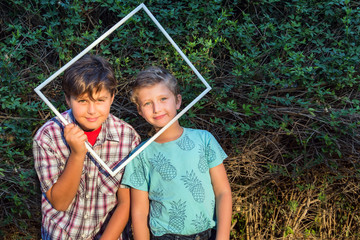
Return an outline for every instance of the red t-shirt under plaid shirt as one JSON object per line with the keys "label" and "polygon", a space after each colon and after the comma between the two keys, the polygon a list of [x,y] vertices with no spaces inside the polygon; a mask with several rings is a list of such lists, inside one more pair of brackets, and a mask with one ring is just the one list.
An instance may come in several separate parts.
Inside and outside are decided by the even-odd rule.
{"label": "red t-shirt under plaid shirt", "polygon": [[98,136],[101,130],[101,125],[99,128],[93,131],[88,131],[90,132],[84,131],[84,132],[87,137],[89,143],[93,146],[96,142]]}
{"label": "red t-shirt under plaid shirt", "polygon": [[[76,240],[81,239],[98,239],[101,235],[113,211],[117,204],[117,197],[116,193],[118,188],[125,187],[120,184],[123,172],[123,169],[113,177],[105,172],[88,152],[84,162],[84,166],[78,191],[72,203],[66,211],[58,211],[52,207],[45,194],[53,185],[57,180],[63,171],[70,153],[70,149],[65,140],[63,133],[63,125],[58,118],[54,118],[42,126],[35,135],[33,145],[33,151],[36,171],[39,177],[42,194],[42,233],[43,239],[61,240],[70,239]],[[139,144],[140,140],[139,136],[133,128],[128,124],[110,114],[106,121],[103,124],[97,140],[93,148],[100,157],[111,169],[115,166],[123,159]],[[70,109],[62,114],[68,122],[75,122]]]}

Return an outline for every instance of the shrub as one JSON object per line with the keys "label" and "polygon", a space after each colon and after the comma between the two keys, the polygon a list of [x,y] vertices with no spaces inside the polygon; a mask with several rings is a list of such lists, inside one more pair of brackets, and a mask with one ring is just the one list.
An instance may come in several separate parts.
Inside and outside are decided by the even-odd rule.
{"label": "shrub", "polygon": [[[310,238],[339,238],[359,236],[358,203],[356,194],[359,178],[359,86],[359,10],[356,2],[342,1],[291,1],[269,0],[243,1],[187,1],[173,2],[166,0],[148,1],[146,5],[213,88],[207,95],[180,120],[183,126],[208,129],[216,136],[230,156],[226,164],[234,195],[233,239],[242,239],[246,236],[261,238],[281,237]],[[13,0],[1,3],[0,14],[0,70],[1,80],[0,165],[1,229],[14,223],[24,229],[29,227],[27,219],[36,219],[39,226],[39,187],[33,167],[31,140],[34,132],[54,114],[40,100],[33,89],[136,7],[142,1],[98,0],[73,1]],[[136,109],[128,100],[127,84],[137,72],[148,65],[160,65],[169,69],[180,80],[185,106],[203,90],[203,85],[145,13],[141,11],[90,52],[106,56],[113,65],[119,82],[120,93],[116,96],[112,112],[135,126],[144,139],[149,126],[136,113]],[[60,111],[66,110],[58,78],[42,90]]]}

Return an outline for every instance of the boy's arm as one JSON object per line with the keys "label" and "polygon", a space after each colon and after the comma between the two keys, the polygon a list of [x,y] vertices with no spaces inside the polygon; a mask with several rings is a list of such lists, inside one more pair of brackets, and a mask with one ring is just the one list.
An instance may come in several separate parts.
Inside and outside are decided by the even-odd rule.
{"label": "boy's arm", "polygon": [[119,239],[119,238],[127,223],[129,218],[130,212],[130,190],[127,188],[119,188],[117,192],[118,203],[116,208],[101,238],[101,240]]}
{"label": "boy's arm", "polygon": [[213,187],[215,195],[216,206],[217,226],[217,230],[216,239],[222,240],[229,239],[230,235],[231,222],[232,214],[232,200],[230,184],[229,184],[226,172],[223,164],[214,167],[210,169],[210,174]]}
{"label": "boy's arm", "polygon": [[84,161],[87,151],[85,144],[87,137],[82,130],[73,124],[68,124],[70,125],[65,126],[64,133],[65,138],[71,149],[71,153],[68,159],[64,170],[61,174],[57,181],[46,193],[47,198],[56,210],[61,211],[65,211],[69,206],[73,200],[78,190],[82,172]]}
{"label": "boy's arm", "polygon": [[131,216],[133,227],[134,240],[149,240],[150,238],[150,233],[148,224],[149,208],[149,203],[148,192],[139,190],[132,188],[131,189]]}

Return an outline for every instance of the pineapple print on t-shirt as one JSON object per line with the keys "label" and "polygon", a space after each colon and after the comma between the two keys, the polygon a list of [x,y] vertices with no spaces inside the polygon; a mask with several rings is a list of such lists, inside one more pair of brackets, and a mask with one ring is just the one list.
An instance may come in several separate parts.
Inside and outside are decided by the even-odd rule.
{"label": "pineapple print on t-shirt", "polygon": [[199,232],[203,231],[203,229],[209,229],[211,226],[210,220],[202,213],[198,214],[200,215],[197,214],[195,219],[191,221],[193,222],[192,223],[198,233]]}
{"label": "pineapple print on t-shirt", "polygon": [[171,202],[171,207],[169,213],[169,224],[168,228],[174,233],[181,233],[184,228],[185,218],[186,220],[186,213],[185,215],[186,209],[186,201],[182,202],[181,199],[180,200],[176,202],[176,201]]}
{"label": "pineapple print on t-shirt", "polygon": [[182,176],[181,179],[184,183],[186,188],[189,190],[193,197],[195,201],[200,203],[204,201],[205,195],[205,191],[200,180],[197,178],[193,170],[191,170],[191,172],[186,171],[186,175]]}
{"label": "pineapple print on t-shirt", "polygon": [[195,146],[195,144],[186,134],[183,138],[179,139],[176,143],[180,148],[181,149],[185,151],[189,151],[193,149]]}
{"label": "pineapple print on t-shirt", "polygon": [[138,187],[145,183],[145,175],[144,170],[141,164],[144,160],[143,152],[141,152],[138,157],[141,159],[137,161],[134,161],[134,163],[136,167],[137,171],[134,171],[130,176],[130,180],[132,183],[134,187]]}
{"label": "pineapple print on t-shirt", "polygon": [[158,187],[155,191],[152,191],[152,201],[150,202],[151,208],[150,214],[152,218],[153,217],[157,218],[160,217],[162,215],[162,211],[164,206],[161,203],[162,199],[164,194],[163,195],[163,190],[160,185],[159,189]]}
{"label": "pineapple print on t-shirt", "polygon": [[207,144],[203,145],[204,144],[201,144],[199,150],[199,159],[198,168],[201,173],[205,173],[210,168],[208,167],[210,163],[214,161],[216,158],[216,154],[214,150]]}
{"label": "pineapple print on t-shirt", "polygon": [[153,168],[161,175],[162,179],[166,181],[170,181],[177,176],[177,172],[174,166],[170,163],[170,159],[168,159],[160,153],[156,154],[158,155],[154,155],[154,157],[149,159],[149,161]]}

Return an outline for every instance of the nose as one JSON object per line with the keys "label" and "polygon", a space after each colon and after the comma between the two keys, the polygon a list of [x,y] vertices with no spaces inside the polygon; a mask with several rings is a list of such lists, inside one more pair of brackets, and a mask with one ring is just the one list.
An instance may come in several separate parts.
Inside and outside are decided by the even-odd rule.
{"label": "nose", "polygon": [[159,112],[160,108],[160,104],[155,102],[153,104],[153,112],[155,113]]}
{"label": "nose", "polygon": [[94,114],[96,112],[95,103],[96,102],[90,101],[89,100],[88,109],[87,107],[87,112],[90,114]]}

